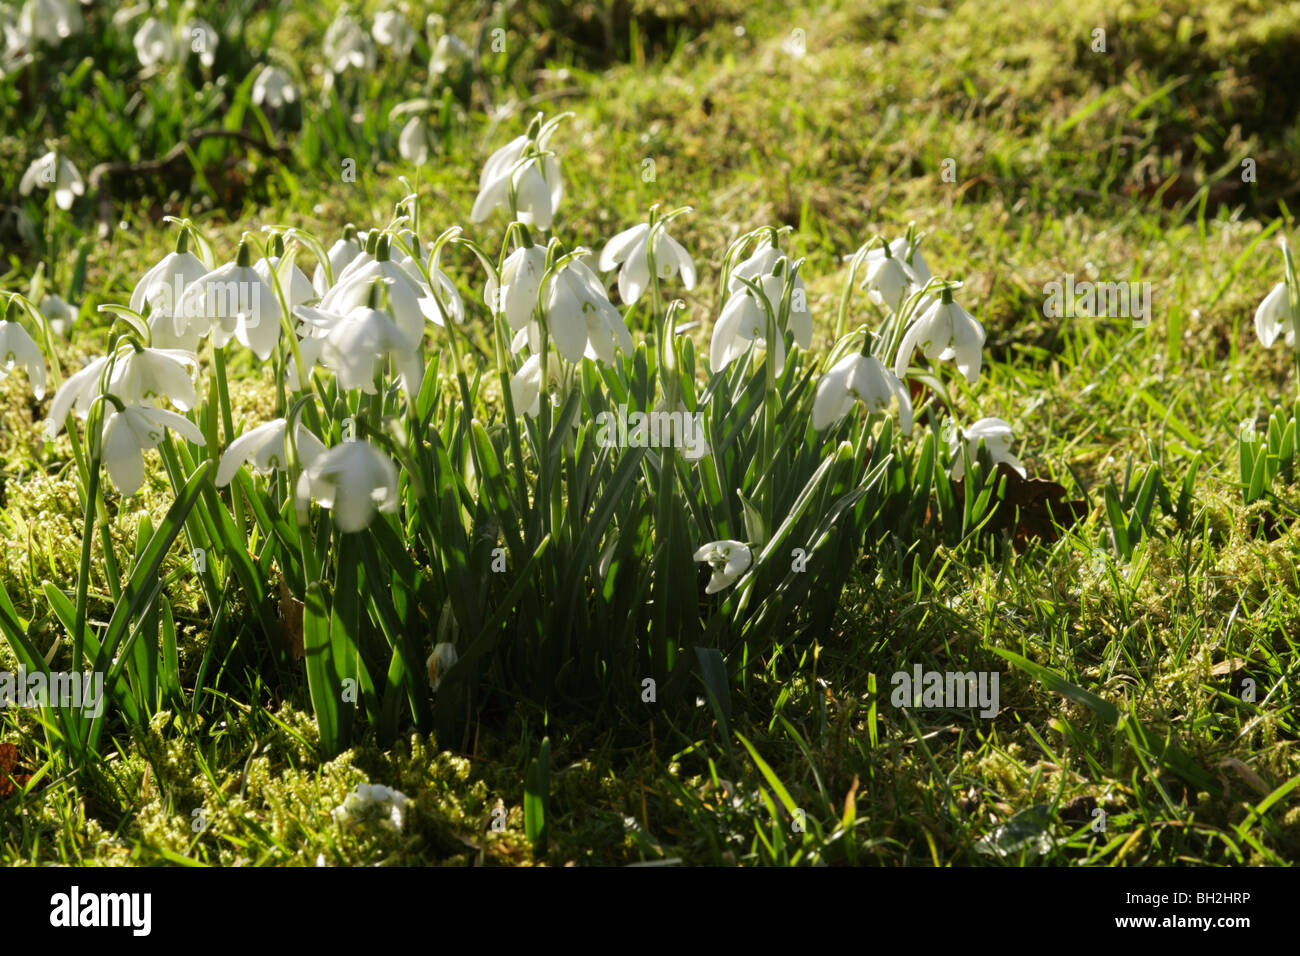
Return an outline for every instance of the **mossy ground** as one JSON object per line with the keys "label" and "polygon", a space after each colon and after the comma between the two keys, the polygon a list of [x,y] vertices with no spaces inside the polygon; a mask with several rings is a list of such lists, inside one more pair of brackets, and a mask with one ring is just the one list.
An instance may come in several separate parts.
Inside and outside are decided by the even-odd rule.
{"label": "mossy ground", "polygon": [[[160,714],[147,732],[123,733],[92,781],[42,778],[27,794],[0,801],[0,862],[303,864],[739,862],[1220,864],[1293,862],[1300,850],[1300,806],[1293,791],[1260,812],[1263,798],[1300,774],[1296,711],[1300,589],[1296,568],[1299,488],[1275,488],[1276,534],[1261,535],[1236,483],[1237,424],[1289,403],[1297,386],[1286,349],[1258,347],[1250,323],[1255,304],[1281,276],[1281,259],[1266,232],[1294,198],[1300,167],[1292,70],[1300,45],[1300,3],[993,0],[981,3],[642,4],[633,30],[625,5],[533,6],[537,67],[527,84],[537,108],[575,112],[558,137],[567,181],[563,231],[595,246],[659,201],[695,207],[674,232],[701,264],[701,287],[685,298],[704,342],[717,309],[715,262],[738,232],[763,223],[792,224],[822,348],[828,347],[846,257],[873,231],[895,236],[914,220],[932,270],[965,279],[962,302],[988,328],[988,363],[977,390],[956,394],[960,416],[1007,418],[1029,470],[1090,492],[1091,515],[1059,540],[1022,550],[940,549],[913,579],[895,574],[898,541],[869,553],[832,634],[749,663],[733,694],[731,728],[746,737],[807,818],[801,834],[773,798],[774,784],[705,706],[688,715],[650,714],[619,730],[565,725],[522,707],[475,726],[471,741],[412,740],[320,761],[304,695],[248,684],[192,714]],[[48,643],[56,626],[37,598],[42,581],[71,581],[79,547],[75,483],[39,438],[40,407],[14,379],[0,384],[0,576]],[[203,223],[230,248],[248,224],[291,222],[331,236],[343,222],[386,222],[408,166],[362,159],[365,174],[344,188],[332,169],[285,168],[255,157],[265,192],[243,210],[216,210]],[[1196,521],[1158,523],[1126,562],[1108,548],[1099,489],[1152,462],[1180,480],[1198,451],[1206,455],[1193,487]],[[111,240],[90,249],[84,289],[89,304],[124,300],[139,273],[168,249],[173,235],[144,204],[125,208]],[[990,648],[1012,649],[1127,710],[1158,738],[1167,733],[1216,784],[1199,790],[1133,744],[1132,725],[1115,727],[995,657]],[[1000,671],[1001,712],[990,722],[965,711],[903,711],[888,706],[889,674],[925,669]],[[475,118],[420,175],[438,228],[466,222],[481,159],[507,133]],[[1153,321],[1045,319],[1042,286],[1070,272],[1082,279],[1151,282]],[[404,832],[337,827],[330,813],[363,780],[394,786],[413,798]],[[522,834],[524,771],[543,733],[553,742],[549,848],[535,855]],[[113,534],[129,542],[140,513],[165,510],[168,490],[160,480],[135,500],[114,499]],[[189,674],[205,646],[199,596],[176,596]],[[0,727],[39,766],[41,738],[31,713],[5,712]],[[238,366],[238,402],[252,418],[270,390],[266,370]],[[294,15],[279,26],[287,49],[319,44],[318,22]],[[1037,818],[1038,844],[997,843],[1000,825]],[[65,346],[65,363],[99,347],[93,323]],[[476,264],[451,261],[467,300],[478,297]],[[1254,160],[1257,182],[1242,182],[1242,160]],[[505,833],[490,827],[497,806],[506,810]],[[1094,52],[1095,29],[1105,29],[1106,53]]]}

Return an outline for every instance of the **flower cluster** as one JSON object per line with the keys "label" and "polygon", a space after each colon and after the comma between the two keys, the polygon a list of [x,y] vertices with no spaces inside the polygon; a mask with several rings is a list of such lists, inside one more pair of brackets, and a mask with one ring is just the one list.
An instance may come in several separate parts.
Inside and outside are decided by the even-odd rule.
{"label": "flower cluster", "polygon": [[[178,219],[176,246],[137,278],[125,303],[100,306],[114,318],[106,350],[62,380],[50,403],[47,436],[83,422],[85,454],[72,442],[84,475],[104,469],[119,494],[132,495],[146,483],[148,455],[158,450],[174,491],[205,516],[186,528],[193,546],[215,534],[227,553],[245,553],[261,540],[303,589],[307,635],[318,642],[307,671],[325,740],[337,747],[348,725],[333,706],[340,680],[366,666],[397,673],[417,722],[428,715],[410,683],[424,659],[429,691],[444,699],[447,679],[483,667],[485,605],[492,592],[467,577],[470,559],[507,571],[506,549],[535,564],[549,546],[565,549],[551,568],[569,602],[598,577],[597,595],[652,596],[653,636],[641,649],[653,669],[669,659],[664,643],[710,595],[741,634],[773,633],[783,619],[773,601],[796,601],[844,580],[845,566],[807,578],[782,567],[783,540],[810,542],[798,554],[818,553],[845,511],[844,535],[868,520],[863,494],[884,484],[882,466],[860,471],[873,441],[902,452],[883,418],[896,408],[902,437],[921,420],[936,424],[943,408],[915,409],[907,381],[915,355],[954,364],[968,385],[980,375],[984,330],[953,298],[960,284],[931,276],[916,236],[867,242],[851,260],[840,324],[855,285],[877,311],[879,328],[861,324],[819,358],[803,261],[783,246],[784,231],[763,226],[732,242],[717,273],[719,302],[702,376],[669,290],[697,288],[697,261],[671,233],[691,210],[650,208],[646,220],[610,236],[595,252],[551,236],[565,195],[559,159],[551,145],[562,118],[538,118],[485,160],[470,218],[475,224],[504,213],[499,257],[491,255],[454,225],[432,238],[422,227],[418,194],[402,198],[389,222],[361,230],[349,223],[327,242],[297,227],[245,232],[223,258],[194,222]],[[53,341],[50,321],[14,295],[0,324],[0,375],[22,368],[39,396],[46,382],[38,340]],[[485,269],[481,292],[499,391],[487,399],[467,365],[484,338],[455,278],[443,269],[450,248],[471,253]],[[389,620],[412,607],[413,553],[429,554],[443,611],[436,632],[418,655]],[[276,411],[261,421],[236,422],[228,392],[226,365],[238,349],[268,367]],[[957,480],[980,450],[1020,471],[1006,422],[986,418],[953,433],[943,451]],[[333,67],[344,71],[373,54],[370,37],[344,13],[326,38]],[[363,616],[361,607],[400,657],[367,663],[355,633],[327,636]],[[373,38],[399,55],[411,49],[400,18],[380,15]],[[614,442],[592,430],[616,408],[644,421]],[[711,571],[702,595],[686,595],[691,582],[670,564],[692,559]],[[639,552],[653,560],[643,583],[618,583]],[[258,600],[257,565],[228,566]],[[383,588],[357,587],[362,573],[407,595],[390,603]],[[261,98],[285,97],[289,86],[268,82]],[[369,714],[393,713],[367,689]],[[817,444],[805,455],[782,428]],[[643,611],[630,605],[610,618],[632,620]],[[213,486],[205,497],[186,490],[190,481]],[[673,426],[689,419],[696,442]]]}

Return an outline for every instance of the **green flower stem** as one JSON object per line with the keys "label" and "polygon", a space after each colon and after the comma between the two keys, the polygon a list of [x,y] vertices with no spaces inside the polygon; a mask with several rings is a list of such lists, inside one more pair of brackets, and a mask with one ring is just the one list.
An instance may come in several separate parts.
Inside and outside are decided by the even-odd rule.
{"label": "green flower stem", "polygon": [[[224,350],[213,345],[213,363],[218,403],[227,447],[235,438],[232,413],[229,398]],[[231,494],[234,520],[242,535],[245,527],[242,496],[237,486],[231,486]],[[210,448],[210,457],[215,467],[218,460],[218,448]]]}

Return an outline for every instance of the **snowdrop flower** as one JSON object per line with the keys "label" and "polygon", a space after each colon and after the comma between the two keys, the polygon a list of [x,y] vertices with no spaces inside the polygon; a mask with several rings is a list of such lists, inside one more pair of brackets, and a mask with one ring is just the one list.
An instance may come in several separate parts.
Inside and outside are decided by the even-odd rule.
{"label": "snowdrop flower", "polygon": [[874,356],[855,353],[846,356],[835,363],[819,382],[814,399],[812,421],[814,429],[821,430],[842,420],[856,402],[863,402],[871,413],[881,413],[886,411],[894,398],[898,400],[900,423],[904,434],[910,435],[913,422],[913,411],[907,387]]}
{"label": "snowdrop flower", "polygon": [[470,215],[472,223],[482,222],[497,207],[507,208],[524,225],[549,230],[563,193],[559,163],[555,157],[546,151],[551,129],[543,127],[535,141],[527,135],[518,137],[496,151],[485,164],[480,177],[480,189]]}
{"label": "snowdrop flower", "polygon": [[282,312],[280,302],[274,291],[250,265],[251,255],[247,241],[242,241],[236,261],[219,267],[190,283],[183,292],[180,307],[187,318],[204,322],[211,331],[214,345],[222,349],[233,337],[264,361],[270,357],[279,341]]}
{"label": "snowdrop flower", "polygon": [[399,373],[403,390],[412,398],[419,392],[423,376],[423,366],[418,347],[413,346],[406,335],[388,315],[370,304],[352,310],[344,316],[329,330],[319,354],[320,363],[335,372],[340,387],[346,390],[358,389],[367,394],[376,394],[375,377],[384,358],[391,358]]}
{"label": "snowdrop flower", "polygon": [[907,329],[901,341],[893,372],[900,378],[905,376],[913,349],[919,345],[927,359],[942,361],[955,358],[957,366],[970,384],[978,379],[981,366],[985,332],[980,323],[953,301],[950,289],[943,289],[940,300],[925,307],[926,299],[917,307],[920,314]]}
{"label": "snowdrop flower", "polygon": [[[979,420],[963,431],[953,427],[948,436],[949,452],[952,457],[951,474],[954,479],[963,479],[965,469],[965,457],[969,456],[974,462],[981,439],[989,452],[995,467],[1000,463],[1006,463],[1023,477],[1027,474],[1021,462],[1010,451],[1013,435],[1009,424],[1000,418],[987,417]],[[960,451],[964,440],[966,450],[965,455]]]}
{"label": "snowdrop flower", "polygon": [[[51,440],[62,427],[67,415],[72,411],[83,420],[88,417],[91,403],[105,391],[128,404],[139,404],[160,397],[166,399],[183,412],[193,408],[197,401],[197,394],[191,376],[197,365],[197,357],[191,352],[154,348],[138,349],[126,344],[112,355],[101,356],[65,380],[52,399],[48,419],[53,425]],[[101,390],[101,380],[111,359],[114,363],[108,380]]]}
{"label": "snowdrop flower", "polygon": [[171,27],[157,18],[149,17],[134,34],[133,43],[142,66],[148,68],[174,60],[177,54],[176,39]]}
{"label": "snowdrop flower", "polygon": [[185,28],[185,36],[188,41],[187,52],[198,54],[201,64],[206,68],[211,69],[215,61],[215,54],[219,41],[219,35],[213,26],[203,19],[195,19],[188,22]]}
{"label": "snowdrop flower", "polygon": [[430,60],[429,69],[430,74],[438,76],[444,75],[459,66],[469,63],[472,59],[472,52],[467,44],[454,34],[442,34],[435,45],[433,53]]}
{"label": "snowdrop flower", "polygon": [[171,429],[196,445],[205,445],[205,439],[198,427],[186,418],[174,412],[149,406],[135,406],[129,405],[119,410],[115,409],[109,414],[104,427],[102,453],[105,466],[114,485],[123,496],[134,495],[144,482],[143,452],[158,446],[166,430]]}
{"label": "snowdrop flower", "polygon": [[[924,286],[932,276],[918,246],[912,253],[909,258],[908,254],[909,244],[907,237],[899,237],[887,246],[892,257],[899,259],[915,278],[915,282],[918,287]],[[869,264],[886,256],[883,246],[875,246],[866,253],[865,260]]]}
{"label": "snowdrop flower", "polygon": [[454,644],[444,641],[437,644],[434,648],[426,663],[431,690],[436,693],[440,686],[444,674],[458,662],[458,654]]}
{"label": "snowdrop flower", "polygon": [[[289,465],[289,450],[287,444],[287,421],[283,418],[278,418],[243,433],[232,441],[220,460],[215,479],[217,487],[223,487],[231,482],[240,467],[247,463],[256,473],[266,474],[276,470],[286,470]],[[326,452],[324,443],[299,422],[295,429],[295,441],[299,460],[304,469]]]}
{"label": "snowdrop flower", "polygon": [[284,105],[297,101],[298,93],[290,76],[281,68],[271,65],[267,65],[262,68],[253,84],[251,96],[253,104],[260,106],[264,104],[274,109],[281,109]]}
{"label": "snowdrop flower", "polygon": [[274,269],[290,311],[301,305],[317,300],[318,296],[312,283],[295,262],[288,271],[281,266],[282,257],[273,255],[269,260],[262,258],[252,268],[274,293],[274,284],[271,277],[271,270]]}
{"label": "snowdrop flower", "polygon": [[[192,324],[187,316],[178,308],[185,290],[189,285],[205,276],[210,270],[199,258],[189,251],[189,235],[187,230],[182,230],[175,251],[166,255],[140,278],[133,290],[129,303],[131,310],[143,314],[146,303],[150,306],[150,325],[164,317],[171,322],[173,336],[183,336]],[[197,330],[191,334],[197,338]]]}
{"label": "snowdrop flower", "polygon": [[[768,309],[743,283],[726,303],[713,331],[710,350],[710,362],[714,371],[720,371],[736,359],[744,355],[753,342],[771,350],[778,374],[784,366],[785,348],[778,315],[777,340],[768,344]],[[756,282],[774,312],[779,310],[785,284],[784,279],[777,275],[763,275]],[[811,319],[805,309],[800,315],[795,334],[797,340],[811,344]],[[792,301],[791,318],[792,328],[796,317]]]}
{"label": "snowdrop flower", "polygon": [[[784,291],[784,274],[789,268],[789,258],[768,240],[745,260],[733,268],[728,279],[728,294],[734,298],[739,293],[749,291],[746,281],[762,285],[774,310],[780,307]],[[806,349],[811,346],[813,326],[807,303],[806,289],[801,278],[797,275],[793,279],[787,324],[800,347]],[[766,279],[773,277],[783,280],[778,284],[767,283]],[[761,305],[756,301],[752,304],[761,309]]]}
{"label": "snowdrop flower", "polygon": [[[510,381],[511,398],[516,414],[522,413],[534,419],[539,414],[542,389],[541,353],[535,353],[527,359]],[[558,382],[558,372],[556,363],[553,359],[548,364],[549,377],[552,383]]]}
{"label": "snowdrop flower", "polygon": [[706,594],[712,594],[730,586],[748,570],[753,562],[752,551],[742,542],[727,539],[708,543],[699,548],[694,555],[695,562],[707,562],[713,569],[712,577],[706,589]]}
{"label": "snowdrop flower", "polygon": [[43,357],[35,342],[20,323],[7,320],[0,320],[0,381],[4,380],[17,366],[24,367],[34,395],[39,400],[45,396],[46,371]]}
{"label": "snowdrop flower", "polygon": [[[650,283],[649,245],[650,225],[643,223],[617,234],[606,245],[599,259],[599,270],[607,272],[622,264],[618,277],[619,294],[626,305],[635,304]],[[669,279],[681,272],[684,287],[689,290],[695,287],[696,273],[694,263],[688,252],[661,227],[655,230],[654,254],[655,268],[661,280]]]}
{"label": "snowdrop flower", "polygon": [[484,302],[492,312],[503,312],[511,329],[517,332],[526,328],[531,320],[538,301],[538,296],[546,265],[546,250],[541,245],[520,246],[502,263],[500,284],[493,275],[488,278],[484,294]]}
{"label": "snowdrop flower", "polygon": [[54,333],[65,338],[70,335],[79,315],[79,309],[55,294],[48,294],[43,297],[38,310],[45,319]]}
{"label": "snowdrop flower", "polygon": [[331,813],[336,823],[355,827],[367,820],[378,819],[382,825],[395,832],[401,832],[404,821],[404,810],[409,798],[401,792],[382,785],[359,784],[348,796],[343,804]]}
{"label": "snowdrop flower", "polygon": [[314,497],[321,506],[332,510],[335,523],[340,531],[347,533],[362,531],[371,524],[377,510],[384,513],[395,512],[398,506],[398,472],[392,461],[366,441],[352,440],[337,445],[320,455],[300,476],[296,490],[297,506],[300,519],[305,522],[307,506]]}
{"label": "snowdrop flower", "polygon": [[22,7],[18,23],[19,32],[29,38],[39,40],[51,46],[57,46],[66,38],[83,31],[84,25],[79,5],[75,0],[28,0]]}
{"label": "snowdrop flower", "polygon": [[1279,282],[1258,306],[1254,319],[1256,333],[1262,345],[1270,348],[1279,336],[1283,336],[1288,347],[1294,347],[1296,342],[1296,327],[1295,316],[1291,308],[1286,282]]}
{"label": "snowdrop flower", "polygon": [[[344,230],[343,236],[326,251],[331,273],[334,277],[335,283],[339,281],[342,271],[362,253],[362,247],[358,241],[356,229],[350,223]],[[312,284],[319,296],[323,297],[329,289],[326,272],[322,265],[318,263],[312,277]]]}
{"label": "snowdrop flower", "polygon": [[[432,289],[425,280],[420,266],[412,255],[404,253],[397,263],[400,268],[405,271],[421,296],[417,304],[425,317],[438,326],[445,327],[448,318],[457,325],[463,324],[465,319],[464,303],[454,283],[439,267],[437,256],[431,254],[428,262],[424,264],[434,285]],[[406,240],[416,256],[420,255],[418,238],[408,233]]]}
{"label": "snowdrop flower", "polygon": [[384,282],[389,314],[405,337],[409,348],[417,347],[423,337],[428,307],[437,314],[427,287],[415,281],[408,272],[388,256],[386,236],[378,253],[380,257],[365,263],[355,270],[349,267],[334,287],[321,298],[319,308],[322,312],[344,315],[368,303],[373,283],[377,280]]}
{"label": "snowdrop flower", "polygon": [[376,14],[372,29],[372,34],[376,42],[383,46],[391,48],[396,58],[403,59],[408,56],[416,40],[416,33],[399,11],[385,10]]}
{"label": "snowdrop flower", "polygon": [[868,291],[869,297],[875,304],[889,308],[892,312],[898,312],[907,298],[920,285],[915,274],[902,258],[894,253],[889,246],[871,250],[881,254],[873,258],[869,253],[865,260],[865,275],[860,287]]}
{"label": "snowdrop flower", "polygon": [[370,39],[358,23],[350,16],[343,14],[332,22],[325,35],[323,43],[324,51],[329,69],[334,73],[342,73],[350,67],[362,68],[368,70],[373,70],[375,57],[373,45]]}
{"label": "snowdrop flower", "polygon": [[170,314],[157,313],[150,315],[147,321],[150,332],[151,343],[155,348],[180,350],[190,352],[197,352],[201,339],[199,326],[188,323],[182,332],[177,333],[174,318]]}
{"label": "snowdrop flower", "polygon": [[127,347],[119,350],[106,390],[128,404],[144,404],[156,398],[165,398],[181,411],[188,411],[197,404],[198,396],[192,377],[198,366],[197,356],[192,352],[171,349]]}
{"label": "snowdrop flower", "polygon": [[51,402],[47,420],[47,440],[52,440],[62,429],[67,415],[74,411],[79,419],[85,420],[88,416],[90,405],[100,393],[100,381],[109,361],[109,356],[101,356],[67,378],[56,392]]}
{"label": "snowdrop flower", "polygon": [[417,165],[422,165],[427,162],[431,151],[431,130],[424,116],[413,116],[404,126],[399,136],[399,153],[402,158]]}
{"label": "snowdrop flower", "polygon": [[628,353],[633,352],[633,341],[622,316],[610,301],[604,287],[588,266],[576,258],[567,260],[547,278],[543,302],[543,310],[549,334],[559,353],[571,362],[578,363],[584,355],[607,364],[615,361],[616,348]]}
{"label": "snowdrop flower", "polygon": [[49,152],[32,163],[25,172],[19,184],[19,190],[22,195],[29,195],[36,186],[47,189],[53,188],[57,205],[65,211],[71,209],[75,197],[83,195],[85,191],[84,183],[79,172],[71,162],[62,156]]}

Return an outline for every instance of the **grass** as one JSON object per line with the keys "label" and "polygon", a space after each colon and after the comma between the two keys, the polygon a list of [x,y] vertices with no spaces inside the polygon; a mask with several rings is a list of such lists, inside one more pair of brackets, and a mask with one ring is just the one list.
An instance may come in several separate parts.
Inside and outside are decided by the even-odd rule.
{"label": "grass", "polygon": [[[700,289],[685,298],[703,344],[718,308],[711,266],[738,232],[764,222],[794,225],[821,349],[829,345],[842,262],[872,231],[894,236],[913,220],[926,235],[926,259],[965,279],[962,302],[990,333],[981,393],[956,397],[964,418],[1005,417],[1031,474],[1054,478],[1091,503],[1088,518],[1054,541],[1028,546],[884,539],[867,551],[832,632],[744,663],[724,720],[705,698],[686,714],[647,705],[612,728],[522,706],[481,715],[464,741],[411,738],[386,751],[362,747],[323,763],[301,676],[277,674],[251,646],[196,688],[208,634],[197,588],[175,594],[189,710],[158,715],[147,731],[123,732],[91,780],[42,777],[42,738],[31,711],[0,712],[2,740],[17,742],[35,781],[26,793],[0,800],[0,863],[398,864],[699,862],[704,864],[1289,864],[1300,849],[1297,665],[1300,606],[1296,537],[1300,487],[1279,484],[1264,503],[1243,507],[1235,457],[1239,423],[1290,405],[1297,384],[1284,348],[1259,348],[1250,325],[1255,305],[1282,275],[1274,242],[1299,175],[1291,79],[1300,3],[1207,3],[1057,4],[998,1],[974,5],[709,3],[652,10],[524,4],[514,20],[526,51],[491,85],[495,105],[532,97],[527,109],[572,110],[561,152],[569,189],[564,229],[594,247],[659,200],[696,207],[673,231],[702,264]],[[415,171],[395,157],[395,129],[352,129],[340,123],[302,134],[288,163],[249,153],[226,181],[174,188],[115,210],[111,238],[67,242],[55,260],[55,282],[85,306],[64,363],[98,348],[96,304],[120,300],[172,240],[158,213],[196,214],[231,247],[246,223],[293,222],[333,234],[343,222],[381,222]],[[48,640],[57,624],[38,599],[40,582],[71,580],[79,548],[75,481],[39,444],[40,407],[14,379],[0,383],[0,578]],[[440,212],[433,231],[468,219],[474,169],[513,129],[470,110],[419,179]],[[1144,330],[1123,319],[1044,319],[1042,285],[1067,273],[1090,279],[1151,282],[1154,312]],[[903,710],[890,705],[891,674],[923,670],[998,671],[1002,706],[993,721],[966,710]],[[1127,491],[1155,464],[1176,494],[1198,455],[1189,513],[1177,519],[1156,508],[1130,555],[1116,553],[1103,502],[1108,481]],[[388,784],[413,797],[404,833],[340,831],[329,814],[360,781]],[[535,853],[525,835],[525,788],[542,736],[550,738],[546,850]],[[170,495],[157,479],[138,500],[113,499],[113,534],[129,541],[141,513],[162,514]],[[275,23],[275,43],[304,61],[321,36],[315,13],[291,12]],[[79,146],[97,161],[147,158],[171,146],[83,136]],[[232,369],[244,415],[269,403],[269,374],[248,364]],[[24,289],[39,257],[26,247],[11,255],[3,287]],[[473,302],[478,272],[469,258],[445,265]],[[356,184],[340,184],[336,161],[364,142]],[[20,175],[40,139],[0,146]],[[385,107],[411,94],[376,81]],[[1241,181],[1242,159],[1255,159],[1257,182]],[[1094,28],[1106,30],[1107,53],[1092,52]],[[73,213],[93,238],[90,203]],[[804,56],[788,51],[793,30],[803,30]],[[929,555],[904,575],[901,553]],[[1261,512],[1275,516],[1272,534],[1258,533]],[[505,809],[505,832],[491,829],[496,807]]]}

